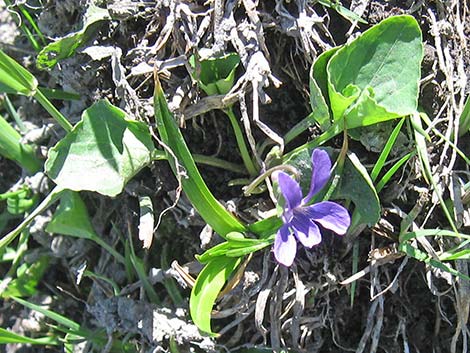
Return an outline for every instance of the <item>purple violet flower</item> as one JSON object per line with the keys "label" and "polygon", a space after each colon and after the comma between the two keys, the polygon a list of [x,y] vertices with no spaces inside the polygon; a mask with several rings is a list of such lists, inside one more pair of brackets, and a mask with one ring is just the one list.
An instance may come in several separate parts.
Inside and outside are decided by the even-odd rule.
{"label": "purple violet flower", "polygon": [[297,249],[297,244],[296,239],[307,248],[311,248],[321,242],[321,233],[317,223],[323,227],[341,235],[345,234],[350,224],[350,217],[347,210],[342,206],[334,202],[328,201],[319,202],[311,205],[307,205],[314,195],[323,188],[330,178],[331,170],[331,161],[328,155],[325,151],[319,149],[315,149],[312,154],[312,175],[309,193],[302,199],[302,191],[298,182],[284,172],[277,172],[278,183],[285,202],[283,213],[281,217],[284,224],[279,230],[276,235],[274,245],[274,254],[277,261],[285,266],[289,266],[293,263]]}

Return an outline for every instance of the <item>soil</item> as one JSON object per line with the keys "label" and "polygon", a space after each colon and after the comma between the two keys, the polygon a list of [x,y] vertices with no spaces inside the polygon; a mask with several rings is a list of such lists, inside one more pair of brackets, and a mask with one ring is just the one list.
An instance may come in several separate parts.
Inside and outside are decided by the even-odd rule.
{"label": "soil", "polygon": [[[149,277],[161,302],[151,303],[138,279],[95,244],[85,240],[47,234],[44,230],[52,211],[47,212],[36,222],[25,261],[34,262],[41,253],[50,257],[50,264],[30,302],[40,303],[94,332],[101,329],[109,344],[97,349],[87,342],[76,346],[73,352],[112,351],[111,340],[129,342],[136,352],[176,352],[175,344],[181,352],[256,352],[289,350],[293,352],[464,352],[466,345],[466,331],[453,344],[460,318],[459,281],[410,258],[393,255],[403,217],[414,209],[419,200],[423,201],[414,223],[424,228],[450,228],[419,169],[419,160],[415,156],[381,193],[382,215],[378,225],[365,229],[355,237],[340,238],[325,231],[323,243],[311,250],[300,249],[295,264],[289,269],[278,265],[269,249],[255,253],[237,287],[218,302],[214,308],[213,331],[223,333],[217,338],[202,335],[190,320],[188,304],[191,290],[170,266],[172,262],[187,266],[195,277],[201,268],[194,256],[222,240],[216,234],[204,239],[205,225],[183,194],[176,206],[164,214],[150,251],[145,251],[138,239],[139,209],[136,195],[150,195],[156,216],[174,202],[178,184],[166,162],[157,162],[137,175],[122,194],[113,199],[90,193],[83,193],[95,229],[123,255],[130,240],[149,273],[161,274]],[[243,75],[250,55],[261,52],[268,61],[270,73],[264,77],[261,101],[258,117],[275,133],[282,135],[310,112],[308,72],[313,60],[325,50],[345,42],[371,26],[390,16],[407,13],[415,17],[422,28],[425,47],[419,104],[443,135],[460,113],[465,92],[470,93],[470,46],[465,42],[470,36],[469,6],[465,1],[393,1],[383,0],[341,1],[342,5],[356,10],[369,24],[358,24],[350,33],[351,23],[334,10],[312,2],[271,0],[256,2],[257,17],[245,10],[252,1],[221,1],[235,7],[233,20],[239,32],[248,36],[237,78]],[[5,8],[0,6],[0,48],[20,62],[36,75],[43,86],[79,93],[79,101],[53,101],[72,122],[79,121],[81,112],[99,98],[106,98],[137,119],[154,125],[151,73],[130,75],[138,66],[190,54],[194,48],[210,47],[218,41],[212,16],[209,29],[199,38],[194,31],[204,20],[202,14],[220,1],[161,1],[99,1],[98,5],[109,8],[113,19],[102,23],[89,41],[72,56],[48,71],[39,71],[34,64],[35,54]],[[184,136],[192,152],[217,157],[233,163],[242,164],[228,118],[220,110],[214,110],[184,122]],[[269,210],[273,205],[267,192],[245,198],[241,186],[228,186],[229,182],[245,176],[203,165],[200,170],[211,191],[222,203],[232,203],[238,216],[252,222],[254,209]],[[50,0],[30,5],[42,32],[51,40],[77,30],[90,0]],[[0,311],[0,327],[32,337],[41,336],[50,329],[49,320],[28,310],[9,299],[4,299]],[[163,80],[163,88],[177,118],[186,112],[176,99],[182,92],[188,105],[197,104],[205,96],[193,85],[185,66],[168,69],[170,75]],[[450,166],[452,151],[433,133],[429,151],[434,173],[452,166],[463,183],[468,180],[468,167],[460,157]],[[29,98],[11,96],[22,117],[39,127],[51,120],[45,111]],[[20,180],[21,171],[14,163],[0,157],[0,192],[5,192]],[[351,141],[350,148],[367,167],[375,163],[379,153],[359,141]],[[63,348],[8,344],[0,348],[0,353],[61,352]],[[77,270],[85,264],[90,271],[113,280],[123,293],[116,297],[108,282],[86,276],[77,284]],[[299,30],[295,23],[302,5],[314,20],[315,33]],[[241,50],[230,38],[230,17],[221,22],[226,51]],[[318,135],[318,129],[313,127],[287,146],[287,151]],[[40,144],[47,150],[64,135],[58,126]],[[381,266],[370,267],[369,255],[390,250]],[[110,48],[111,55],[95,58],[85,48]],[[361,269],[372,269],[352,284],[339,284]],[[248,83],[245,93],[248,116],[253,114],[252,89]],[[468,132],[457,144],[466,155],[470,154]],[[264,133],[251,122],[253,136],[257,142],[265,140]],[[176,288],[184,299],[176,303],[168,293],[168,286]],[[449,197],[450,187],[444,177],[441,182],[445,197]],[[119,82],[116,66],[117,61],[125,73]],[[329,141],[331,147],[341,148],[342,139]],[[443,240],[432,245],[446,248],[449,244]],[[13,228],[18,220],[11,220],[4,232]],[[239,118],[242,114],[238,102],[234,111]],[[9,270],[6,262],[0,268],[2,275]],[[459,231],[465,232],[470,224],[464,223]],[[279,13],[281,3],[289,15]],[[441,52],[449,56],[440,61]],[[274,77],[282,82],[278,88]]]}

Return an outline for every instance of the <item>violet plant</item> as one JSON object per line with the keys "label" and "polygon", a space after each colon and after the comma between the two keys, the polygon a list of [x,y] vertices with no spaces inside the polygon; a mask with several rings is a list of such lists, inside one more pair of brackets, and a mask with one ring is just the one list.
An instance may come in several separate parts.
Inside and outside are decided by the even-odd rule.
{"label": "violet plant", "polygon": [[317,223],[324,228],[331,230],[340,236],[345,234],[351,222],[347,209],[337,203],[330,201],[323,201],[309,205],[309,203],[312,199],[327,183],[330,178],[331,172],[331,161],[326,151],[315,149],[312,154],[311,158],[313,170],[311,180],[310,189],[307,195],[302,199],[302,190],[298,182],[284,172],[280,171],[276,173],[275,178],[277,178],[279,187],[285,201],[281,218],[283,222],[283,224],[276,234],[273,248],[275,257],[278,262],[286,266],[292,265],[297,251],[297,244],[296,239],[307,248],[311,248],[321,242],[322,236]]}
{"label": "violet plant", "polygon": [[[366,169],[350,153],[344,161],[344,169],[338,168],[334,172],[340,179],[339,184],[322,201],[311,203],[332,178],[332,163],[326,151],[318,149],[311,150],[346,130],[352,136],[356,129],[409,115],[416,111],[422,53],[422,37],[418,24],[411,16],[396,16],[376,25],[347,45],[332,49],[319,57],[312,67],[310,87],[312,114],[292,128],[284,137],[285,142],[291,142],[310,126],[318,124],[324,132],[318,137],[281,157],[280,163],[294,165],[293,160],[301,154],[306,155],[302,164],[310,158],[313,171],[302,176],[310,176],[310,189],[304,198],[300,184],[283,171],[275,173],[284,202],[281,215],[261,220],[252,224],[245,224],[223,206],[209,190],[195,163],[195,157],[190,151],[170,110],[157,74],[155,78],[154,104],[156,127],[160,139],[166,147],[164,151],[155,149],[148,125],[133,119],[107,101],[99,101],[83,112],[82,120],[73,127],[44,97],[32,75],[0,51],[0,91],[36,97],[67,132],[66,137],[50,150],[44,171],[57,186],[18,227],[0,239],[0,250],[4,248],[24,230],[34,217],[60,199],[61,205],[55,214],[55,232],[90,238],[95,234],[87,220],[88,216],[78,195],[66,190],[96,192],[112,197],[121,193],[129,180],[153,161],[166,159],[181,182],[182,189],[203,220],[225,240],[196,258],[205,265],[194,284],[190,299],[191,317],[200,330],[212,334],[211,321],[212,308],[224,285],[238,268],[242,270],[245,256],[273,245],[274,255],[279,263],[289,267],[295,259],[298,241],[309,249],[321,242],[320,226],[343,236],[354,223],[346,208],[328,199],[347,199],[353,203],[360,223],[371,225],[380,217],[380,205],[376,190]],[[200,81],[201,88],[224,94],[232,88],[237,59],[233,62],[228,74],[215,77],[216,82]],[[247,170],[253,177],[257,173],[233,115],[228,113],[239,141],[240,152]],[[414,248],[403,252],[422,261],[426,261]],[[371,213],[363,202],[373,205],[375,212],[372,219],[366,219]],[[73,214],[64,211],[73,210]]]}

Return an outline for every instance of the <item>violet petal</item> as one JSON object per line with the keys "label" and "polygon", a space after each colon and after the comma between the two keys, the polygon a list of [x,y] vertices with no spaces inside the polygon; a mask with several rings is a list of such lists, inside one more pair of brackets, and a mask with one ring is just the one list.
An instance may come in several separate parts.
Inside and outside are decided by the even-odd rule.
{"label": "violet petal", "polygon": [[297,247],[295,237],[291,233],[289,229],[288,225],[283,225],[279,230],[276,235],[273,248],[275,257],[278,262],[286,266],[291,266],[295,258]]}
{"label": "violet petal", "polygon": [[300,204],[302,197],[302,192],[300,187],[298,183],[291,177],[287,174],[281,171],[282,172],[278,172],[278,183],[285,200],[287,208],[291,210],[298,206]]}
{"label": "violet petal", "polygon": [[305,247],[310,248],[320,243],[322,239],[319,227],[307,217],[301,214],[295,214],[293,220],[291,221],[291,225],[297,238]]}
{"label": "violet petal", "polygon": [[309,202],[314,195],[325,186],[330,177],[331,171],[331,161],[327,152],[323,150],[319,149],[315,149],[312,153],[311,161],[312,163],[312,175],[310,189],[308,194],[303,200],[304,204]]}
{"label": "violet petal", "polygon": [[303,208],[303,212],[312,220],[318,223],[324,227],[340,235],[345,234],[351,222],[350,217],[347,210],[342,206],[334,202],[328,201],[325,201]]}

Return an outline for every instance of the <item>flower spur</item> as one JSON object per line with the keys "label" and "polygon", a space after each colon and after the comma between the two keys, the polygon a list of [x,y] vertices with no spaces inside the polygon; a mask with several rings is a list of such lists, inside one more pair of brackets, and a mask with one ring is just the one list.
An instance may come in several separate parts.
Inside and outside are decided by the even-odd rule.
{"label": "flower spur", "polygon": [[320,243],[322,238],[320,229],[317,223],[323,227],[341,235],[345,234],[350,224],[350,217],[347,210],[342,206],[337,203],[329,201],[324,201],[309,205],[308,204],[315,194],[324,187],[330,178],[331,170],[331,161],[328,155],[325,151],[319,149],[315,149],[312,154],[312,175],[310,189],[307,195],[302,199],[302,191],[298,182],[284,172],[277,172],[278,185],[285,201],[283,212],[281,217],[283,224],[276,235],[274,245],[274,254],[277,261],[286,266],[292,265],[297,251],[297,243],[296,238],[304,247],[311,248]]}

